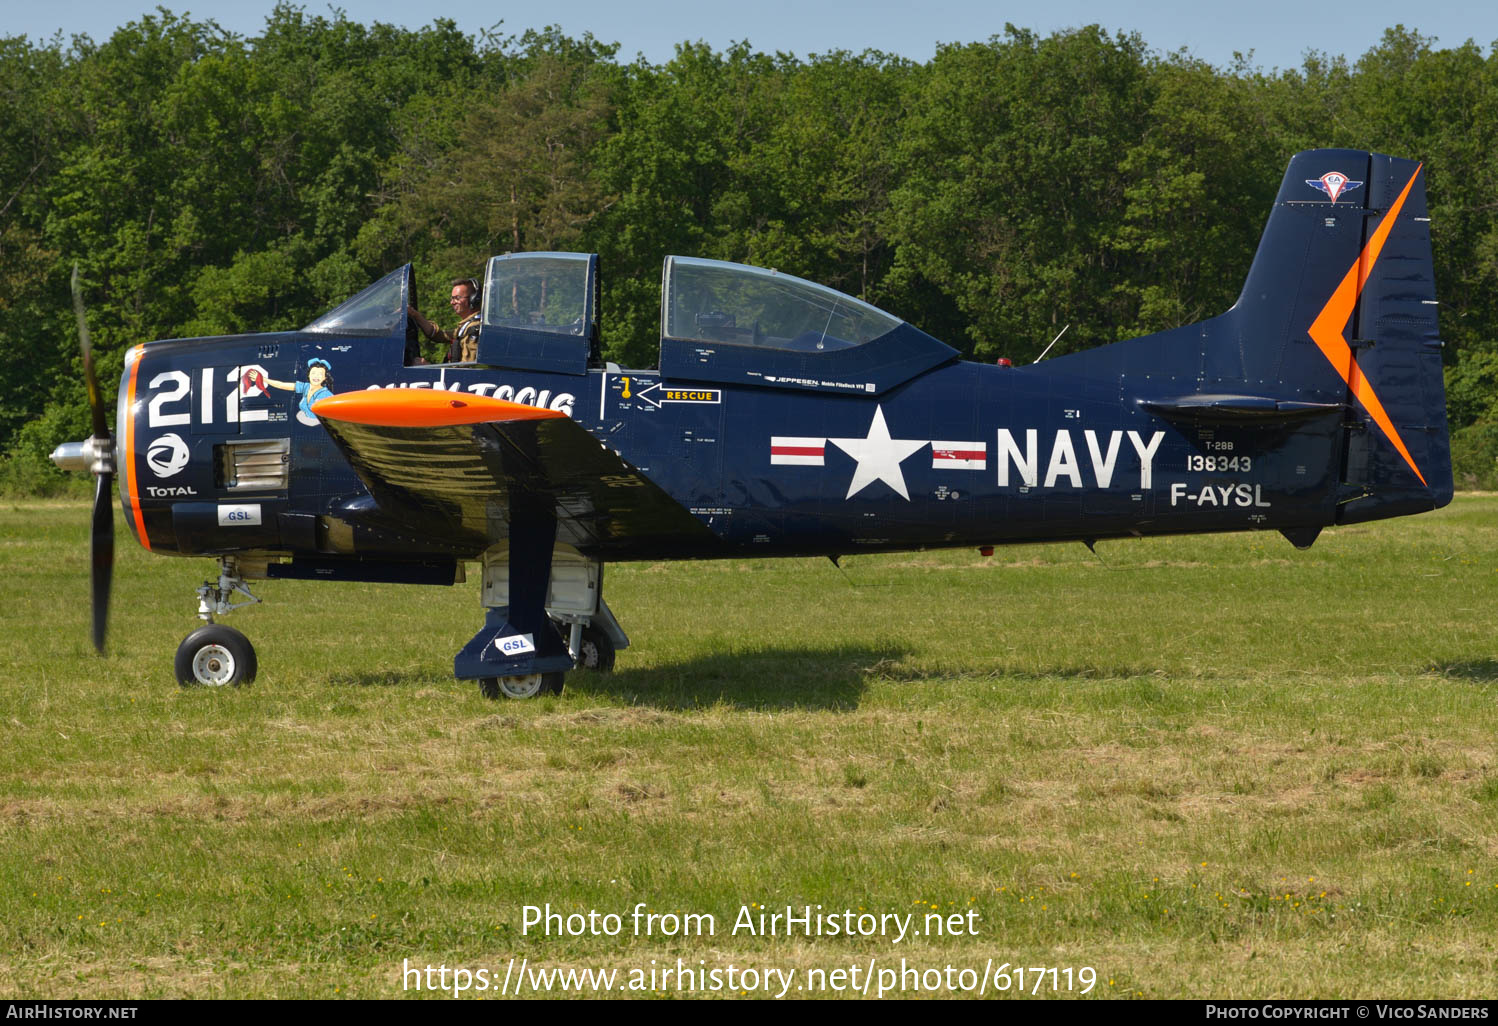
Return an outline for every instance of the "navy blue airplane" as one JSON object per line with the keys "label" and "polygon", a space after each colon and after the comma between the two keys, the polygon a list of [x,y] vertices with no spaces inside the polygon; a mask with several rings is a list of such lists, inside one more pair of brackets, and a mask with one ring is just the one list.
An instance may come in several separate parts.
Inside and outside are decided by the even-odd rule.
{"label": "navy blue airplane", "polygon": [[484,624],[453,660],[456,678],[477,680],[487,697],[559,693],[566,670],[609,666],[628,640],[601,596],[606,562],[818,555],[1272,528],[1306,548],[1322,528],[1437,509],[1453,496],[1423,168],[1411,161],[1354,150],[1311,150],[1291,159],[1239,301],[1225,314],[1194,324],[1020,368],[977,364],[901,319],[840,293],[775,271],[685,256],[664,260],[659,370],[626,370],[598,359],[598,262],[594,254],[522,253],[491,258],[485,275],[476,363],[427,365],[412,360],[414,271],[403,266],[299,331],[144,343],[127,354],[112,436],[95,384],[79,305],[95,436],[58,449],[56,463],[97,475],[93,538],[94,642],[102,652],[113,545],[109,491],[118,468],[123,512],[138,542],[155,553],[217,558],[220,573],[198,590],[201,626],[178,649],[175,671],[182,684],[229,685],[254,679],[257,658],[246,637],[212,618],[255,600],[245,582],[262,578],[450,585],[463,580],[465,561],[480,564]]}

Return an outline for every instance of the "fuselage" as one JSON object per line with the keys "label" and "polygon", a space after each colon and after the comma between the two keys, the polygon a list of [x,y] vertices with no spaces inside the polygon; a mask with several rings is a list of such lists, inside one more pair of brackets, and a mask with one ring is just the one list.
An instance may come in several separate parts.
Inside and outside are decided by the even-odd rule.
{"label": "fuselage", "polygon": [[[120,493],[126,516],[141,543],[157,553],[216,554],[241,550],[401,559],[431,553],[476,558],[428,539],[387,536],[339,520],[338,511],[366,490],[309,409],[318,394],[378,388],[418,388],[488,396],[564,412],[680,502],[711,530],[711,540],[612,551],[612,560],[830,554],[1145,534],[1316,526],[1332,522],[1339,489],[1341,408],[1289,423],[1198,423],[1152,413],[1145,404],[1197,386],[1161,373],[1130,375],[1074,357],[1017,369],[953,360],[876,396],[666,380],[653,370],[593,369],[580,376],[462,365],[403,365],[401,339],[338,339],[288,333],[153,343],[136,349],[122,379]],[[324,365],[316,382],[307,370]]]}

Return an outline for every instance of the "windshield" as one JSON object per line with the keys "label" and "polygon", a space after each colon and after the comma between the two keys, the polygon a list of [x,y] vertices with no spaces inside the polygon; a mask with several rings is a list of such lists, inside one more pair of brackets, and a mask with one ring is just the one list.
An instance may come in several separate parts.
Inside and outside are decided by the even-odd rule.
{"label": "windshield", "polygon": [[584,335],[588,329],[589,305],[589,258],[588,254],[525,253],[494,257],[489,261],[483,305],[483,324],[487,326],[522,327],[538,331],[575,335]]}
{"label": "windshield", "polygon": [[662,337],[706,340],[794,351],[838,350],[872,341],[897,327],[902,321],[868,304],[831,289],[775,271],[721,261],[669,256],[664,269]]}
{"label": "windshield", "polygon": [[356,337],[387,337],[398,334],[404,324],[409,302],[408,277],[410,265],[406,265],[381,279],[303,328],[304,332]]}

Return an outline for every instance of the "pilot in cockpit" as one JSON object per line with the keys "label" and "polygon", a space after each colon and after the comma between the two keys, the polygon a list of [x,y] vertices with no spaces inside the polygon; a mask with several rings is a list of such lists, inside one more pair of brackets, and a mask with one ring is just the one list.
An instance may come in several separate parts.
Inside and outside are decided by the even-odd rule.
{"label": "pilot in cockpit", "polygon": [[427,339],[442,342],[448,346],[444,362],[472,363],[477,361],[481,298],[479,285],[474,278],[453,279],[450,304],[459,322],[453,333],[449,334],[423,315],[413,306],[409,308],[408,315]]}

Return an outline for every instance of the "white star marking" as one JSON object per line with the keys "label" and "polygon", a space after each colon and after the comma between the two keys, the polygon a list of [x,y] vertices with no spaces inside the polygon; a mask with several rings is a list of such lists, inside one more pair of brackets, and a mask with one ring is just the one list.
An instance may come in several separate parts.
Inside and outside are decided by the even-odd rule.
{"label": "white star marking", "polygon": [[876,480],[882,480],[909,502],[909,496],[900,467],[902,462],[917,451],[929,444],[929,440],[899,440],[890,438],[881,406],[877,406],[867,438],[828,438],[829,442],[838,447],[858,462],[845,499],[851,497]]}

